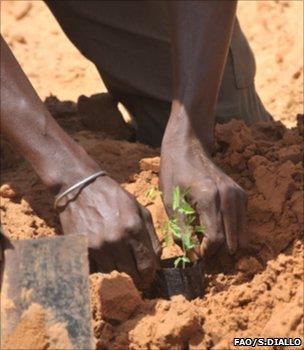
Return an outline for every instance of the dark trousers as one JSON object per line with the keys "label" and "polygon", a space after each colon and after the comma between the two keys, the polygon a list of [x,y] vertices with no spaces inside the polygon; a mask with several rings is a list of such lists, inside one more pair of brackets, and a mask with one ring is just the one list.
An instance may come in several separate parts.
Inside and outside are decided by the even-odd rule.
{"label": "dark trousers", "polygon": [[[110,94],[118,101],[124,104],[135,119],[137,125],[139,141],[155,146],[159,146],[169,117],[171,101],[172,75],[170,30],[168,16],[165,2],[158,1],[45,1],[49,7],[68,37],[81,52],[95,64]],[[270,120],[270,116],[263,106],[255,90],[254,82],[255,70],[255,64],[254,57],[247,41],[237,21],[236,21],[216,108],[216,122],[225,122],[233,118],[242,119],[249,124],[259,121]]]}

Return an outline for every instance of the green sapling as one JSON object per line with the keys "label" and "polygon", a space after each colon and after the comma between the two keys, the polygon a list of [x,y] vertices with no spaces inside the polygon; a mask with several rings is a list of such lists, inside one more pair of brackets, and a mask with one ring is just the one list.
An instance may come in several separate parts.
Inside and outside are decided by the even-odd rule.
{"label": "green sapling", "polygon": [[181,264],[184,269],[189,262],[190,264],[190,260],[186,254],[191,250],[195,248],[199,245],[199,241],[196,234],[204,234],[204,227],[201,225],[196,225],[196,215],[195,211],[190,204],[186,201],[186,195],[190,192],[190,188],[184,190],[177,186],[173,188],[173,197],[172,206],[173,214],[169,221],[164,224],[163,229],[165,233],[164,238],[166,245],[170,245],[170,237],[169,232],[171,232],[174,237],[181,242],[181,247],[183,251],[183,255],[177,258],[174,262],[174,267],[177,267]]}

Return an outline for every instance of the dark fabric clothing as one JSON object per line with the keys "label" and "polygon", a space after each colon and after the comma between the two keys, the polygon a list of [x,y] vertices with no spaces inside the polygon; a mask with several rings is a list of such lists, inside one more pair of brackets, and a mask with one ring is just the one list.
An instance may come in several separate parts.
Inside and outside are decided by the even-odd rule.
{"label": "dark fabric clothing", "polygon": [[[172,64],[169,20],[165,1],[66,1],[45,1],[51,10],[68,37],[83,54],[95,64],[109,92],[119,101],[123,103],[133,116],[137,122],[139,140],[154,146],[159,146],[169,116],[171,99],[172,83]],[[252,52],[238,22],[236,21],[228,57],[221,86],[216,109],[216,121],[221,122],[227,121],[232,118],[242,118],[249,124],[257,121],[270,119],[257,94],[254,87],[255,63]]]}

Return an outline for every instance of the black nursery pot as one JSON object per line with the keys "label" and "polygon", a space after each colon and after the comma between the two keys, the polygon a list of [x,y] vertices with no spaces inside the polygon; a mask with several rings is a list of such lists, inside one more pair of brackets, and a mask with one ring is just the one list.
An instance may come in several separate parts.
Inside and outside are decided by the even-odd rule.
{"label": "black nursery pot", "polygon": [[201,260],[184,268],[174,268],[174,262],[176,258],[169,258],[161,261],[161,265],[162,269],[156,272],[156,277],[155,281],[154,290],[155,297],[159,297],[163,298],[168,299],[172,296],[182,294],[187,300],[192,300],[203,295],[204,291],[204,276],[203,261]]}

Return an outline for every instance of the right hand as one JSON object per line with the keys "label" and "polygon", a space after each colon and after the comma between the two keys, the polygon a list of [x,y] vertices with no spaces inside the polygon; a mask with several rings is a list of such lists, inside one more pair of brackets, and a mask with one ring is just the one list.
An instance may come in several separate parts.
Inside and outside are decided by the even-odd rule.
{"label": "right hand", "polygon": [[123,189],[111,178],[104,176],[87,185],[76,197],[74,193],[63,198],[60,204],[66,203],[64,210],[60,213],[60,220],[65,234],[86,234],[88,239],[89,256],[91,265],[95,266],[97,271],[106,273],[116,270],[129,274],[139,288],[146,289],[153,280],[156,269],[159,263],[159,257],[161,253],[161,246],[155,233],[150,213],[147,209],[140,205],[133,196]]}
{"label": "right hand", "polygon": [[194,132],[189,132],[191,128],[190,118],[185,109],[177,107],[177,112],[170,117],[162,143],[161,153],[160,188],[163,194],[165,207],[169,216],[172,216],[172,187],[179,186],[184,189],[191,188],[186,198],[196,211],[198,222],[206,228],[202,240],[200,247],[196,252],[197,257],[212,257],[225,242],[230,253],[234,254],[238,248],[245,248],[248,244],[248,237],[246,229],[246,217],[247,195],[243,189],[218,167],[213,161],[211,155],[213,135],[202,130],[199,137]]}

